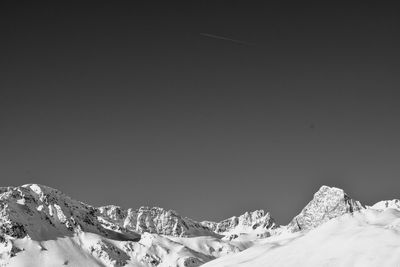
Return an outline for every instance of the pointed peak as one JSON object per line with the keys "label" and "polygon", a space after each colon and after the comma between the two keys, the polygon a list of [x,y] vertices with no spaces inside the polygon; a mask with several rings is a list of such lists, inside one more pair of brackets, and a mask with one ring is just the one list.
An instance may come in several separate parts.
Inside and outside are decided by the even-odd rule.
{"label": "pointed peak", "polygon": [[325,186],[327,185],[322,185],[319,189],[319,190],[314,193],[313,198],[316,199],[336,199],[347,198],[348,196],[344,191],[343,189],[335,187]]}
{"label": "pointed peak", "polygon": [[362,209],[362,205],[357,201],[350,198],[342,189],[324,185],[314,194],[313,198],[293,220],[288,225],[292,231],[307,230],[314,228],[333,218]]}
{"label": "pointed peak", "polygon": [[344,192],[344,190],[340,188],[331,186],[323,185],[318,189],[319,190],[315,193],[322,192]]}

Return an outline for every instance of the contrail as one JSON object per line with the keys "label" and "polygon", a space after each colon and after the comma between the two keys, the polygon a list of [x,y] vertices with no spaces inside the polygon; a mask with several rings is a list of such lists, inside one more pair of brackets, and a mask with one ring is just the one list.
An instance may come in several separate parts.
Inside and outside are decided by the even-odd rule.
{"label": "contrail", "polygon": [[247,42],[230,38],[222,36],[215,35],[207,33],[200,33],[200,35],[211,38],[222,40],[233,42],[238,44],[247,45],[251,46],[254,45],[254,44]]}

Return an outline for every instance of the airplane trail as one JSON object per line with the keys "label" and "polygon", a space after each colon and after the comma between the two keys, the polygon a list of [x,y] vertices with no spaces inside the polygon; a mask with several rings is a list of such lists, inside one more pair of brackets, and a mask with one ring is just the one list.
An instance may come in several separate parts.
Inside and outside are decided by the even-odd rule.
{"label": "airplane trail", "polygon": [[210,38],[212,38],[227,41],[233,42],[239,44],[251,46],[254,45],[254,44],[244,41],[230,38],[207,33],[200,33],[200,35]]}

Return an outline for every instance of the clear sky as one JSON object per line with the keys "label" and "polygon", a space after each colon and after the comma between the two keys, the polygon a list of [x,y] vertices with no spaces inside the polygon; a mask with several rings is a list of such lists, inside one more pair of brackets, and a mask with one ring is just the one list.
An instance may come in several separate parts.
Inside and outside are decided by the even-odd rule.
{"label": "clear sky", "polygon": [[75,198],[93,205],[116,204],[126,208],[148,205],[175,209],[183,215],[198,219],[218,220],[250,210],[268,209],[279,223],[287,223],[306,203],[322,184],[341,187],[355,198],[367,204],[383,199],[400,198],[400,35],[399,8],[379,2],[375,5],[320,1],[313,3],[292,3],[285,1],[212,1],[180,2],[130,1],[125,4],[80,1],[43,5],[4,0],[0,4],[0,180],[2,186],[38,183],[57,188]]}

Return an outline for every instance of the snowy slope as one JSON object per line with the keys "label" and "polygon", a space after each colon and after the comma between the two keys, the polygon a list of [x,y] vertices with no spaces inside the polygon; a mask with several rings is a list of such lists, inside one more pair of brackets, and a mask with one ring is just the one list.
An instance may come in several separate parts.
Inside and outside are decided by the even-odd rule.
{"label": "snowy slope", "polygon": [[392,266],[390,267],[400,266],[400,211],[393,209],[389,209],[382,211],[371,209],[367,209],[350,214],[346,214],[333,219],[310,231],[293,233],[265,239],[263,244],[257,245],[235,255],[219,258],[204,265],[204,267],[222,266],[255,267],[259,266],[284,267],[296,266],[319,267],[323,266],[348,267],[357,266],[361,267]]}
{"label": "snowy slope", "polygon": [[[5,248],[0,247],[1,258],[0,263],[12,266],[60,266],[64,265],[73,266],[158,266],[162,267],[167,266],[198,266],[217,257],[234,253],[241,251],[240,247],[229,244],[213,237],[181,238],[175,237],[171,239],[165,236],[160,236],[146,233],[142,235],[141,240],[136,242],[108,239],[96,234],[90,233],[81,233],[70,237],[60,237],[55,240],[37,241],[28,238],[12,240],[5,244]],[[14,247],[16,252],[13,256],[6,253],[10,247]]]}
{"label": "snowy slope", "polygon": [[267,211],[259,210],[249,212],[218,222],[198,222],[180,215],[177,212],[156,207],[143,207],[125,210],[117,206],[94,207],[72,199],[58,190],[35,184],[21,186],[0,188],[0,266],[160,266],[255,266],[400,266],[400,200],[381,201],[366,209],[357,201],[352,199],[341,189],[323,186],[315,193],[313,198],[297,216],[286,226],[278,226]]}
{"label": "snowy slope", "polygon": [[36,184],[29,184],[18,187],[10,187],[0,188],[0,266],[107,266],[197,266],[221,256],[239,252],[251,246],[252,242],[247,240],[231,242],[200,223],[180,215],[174,211],[157,208],[141,207],[137,209],[124,210],[116,206],[108,206],[97,208],[72,199],[56,189]]}
{"label": "snowy slope", "polygon": [[369,208],[375,209],[382,210],[390,208],[395,209],[396,209],[400,210],[400,200],[398,199],[395,199],[391,200],[386,200],[378,202]]}

